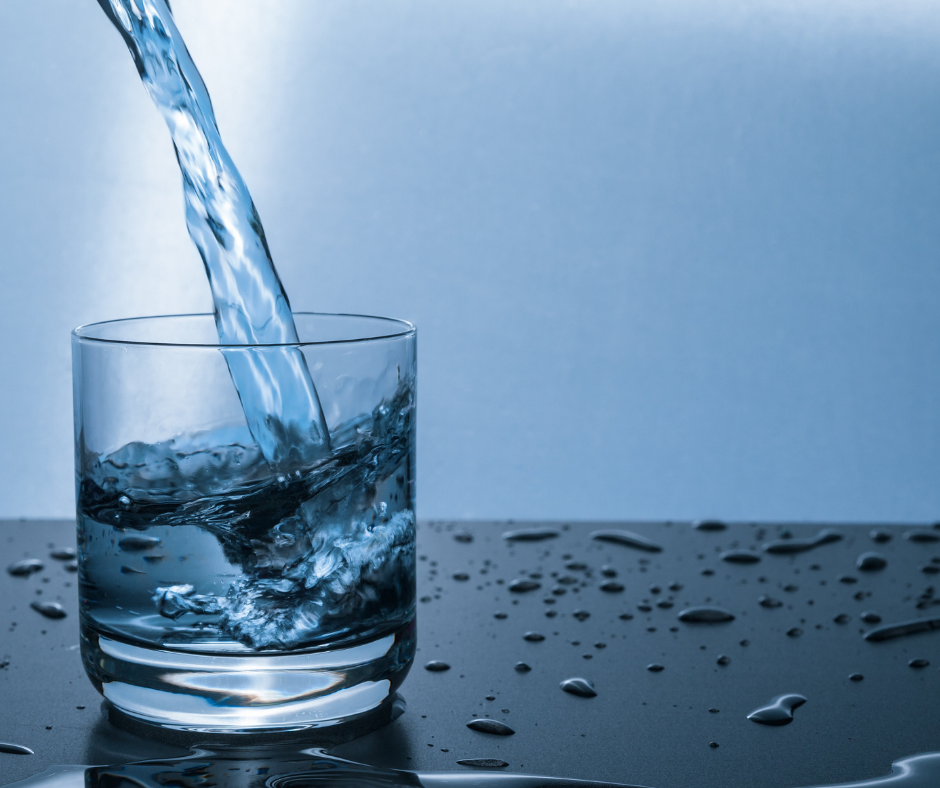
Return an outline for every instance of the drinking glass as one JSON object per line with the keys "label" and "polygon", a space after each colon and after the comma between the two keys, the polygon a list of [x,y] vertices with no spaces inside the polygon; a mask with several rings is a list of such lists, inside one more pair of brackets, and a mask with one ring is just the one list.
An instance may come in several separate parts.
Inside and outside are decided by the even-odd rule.
{"label": "drinking glass", "polygon": [[[415,454],[416,330],[405,321],[356,315],[296,313],[297,344],[219,346],[213,315],[181,315],[110,321],[76,328],[72,335],[82,659],[89,678],[115,709],[134,720],[177,730],[232,733],[323,728],[362,719],[388,707],[412,663],[415,651]],[[252,436],[228,368],[240,354],[254,354],[255,367],[265,368],[269,354],[301,353],[320,399],[331,441],[318,458],[287,467],[271,467]],[[275,412],[279,396],[277,381],[271,381],[269,406]]]}

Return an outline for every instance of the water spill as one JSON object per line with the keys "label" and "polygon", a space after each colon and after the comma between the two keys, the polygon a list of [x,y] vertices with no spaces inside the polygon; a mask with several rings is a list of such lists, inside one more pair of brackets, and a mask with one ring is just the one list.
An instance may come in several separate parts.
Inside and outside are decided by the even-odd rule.
{"label": "water spill", "polygon": [[546,528],[528,528],[513,530],[503,533],[503,539],[512,542],[531,542],[542,541],[559,537],[561,532],[556,529]]}
{"label": "water spill", "polygon": [[431,660],[425,664],[425,670],[432,672],[443,672],[449,670],[451,666],[446,662],[435,660]]}
{"label": "water spill", "polygon": [[27,755],[32,755],[35,753],[29,748],[18,744],[0,741],[0,753]]}
{"label": "water spill", "polygon": [[762,559],[760,555],[751,551],[743,550],[731,550],[720,553],[719,558],[724,561],[737,564],[753,564],[758,562]]}
{"label": "water spill", "polygon": [[662,547],[658,544],[645,537],[639,535],[625,530],[613,529],[615,530],[602,530],[591,532],[590,537],[594,540],[626,546],[650,552],[662,552]]}
{"label": "water spill", "polygon": [[792,554],[804,552],[821,546],[839,541],[843,538],[842,533],[833,529],[823,529],[814,537],[803,539],[782,539],[769,542],[763,545],[763,551],[772,554]]}
{"label": "water spill", "polygon": [[64,548],[58,548],[51,550],[49,554],[54,560],[65,561],[74,560],[77,556],[76,548],[66,547]]}
{"label": "water spill", "polygon": [[66,617],[67,611],[57,602],[42,602],[37,600],[32,602],[30,606],[42,615],[51,619],[61,619]]}
{"label": "water spill", "polygon": [[729,622],[734,620],[734,615],[729,611],[723,608],[708,606],[698,606],[682,610],[678,615],[678,620],[688,623],[696,623],[711,624]]}
{"label": "water spill", "polygon": [[589,698],[597,697],[597,693],[592,682],[586,679],[578,677],[574,677],[565,680],[560,683],[560,688],[566,692],[580,697]]}
{"label": "water spill", "polygon": [[507,725],[496,720],[485,718],[478,718],[466,723],[466,727],[472,730],[479,732],[493,735],[504,736],[514,735],[515,731]]}
{"label": "water spill", "polygon": [[783,602],[767,595],[761,595],[758,600],[758,604],[764,608],[773,609],[783,606]]}
{"label": "water spill", "polygon": [[908,665],[912,668],[918,669],[928,667],[930,663],[929,660],[921,658],[910,659]]}
{"label": "water spill", "polygon": [[486,758],[478,758],[476,759],[465,759],[457,760],[456,763],[460,765],[477,768],[504,768],[510,765],[506,762],[498,759]]}
{"label": "water spill", "polygon": [[619,593],[625,590],[624,584],[614,581],[607,581],[599,586],[600,590],[607,593]]}
{"label": "water spill", "polygon": [[541,642],[545,640],[545,636],[538,632],[533,631],[529,631],[523,635],[523,639],[529,642]]}
{"label": "water spill", "polygon": [[513,593],[524,593],[540,589],[542,585],[536,581],[528,579],[516,579],[511,582],[508,587],[508,590]]}
{"label": "water spill", "polygon": [[7,570],[10,575],[17,576],[27,576],[40,571],[44,568],[43,562],[37,559],[28,558],[16,562],[8,566]]}
{"label": "water spill", "polygon": [[769,704],[750,713],[747,717],[748,719],[761,724],[776,726],[785,725],[793,721],[793,710],[807,702],[804,696],[797,694],[784,694],[773,699]]}
{"label": "water spill", "polygon": [[861,571],[874,571],[884,569],[887,565],[887,559],[881,554],[874,552],[865,552],[859,556],[856,562],[857,568]]}
{"label": "water spill", "polygon": [[118,544],[121,549],[128,552],[140,552],[152,549],[161,545],[161,539],[153,536],[134,535],[122,538]]}
{"label": "water spill", "polygon": [[904,533],[904,538],[912,542],[919,543],[935,543],[940,542],[940,532],[933,530],[912,530]]}
{"label": "water spill", "polygon": [[704,521],[699,521],[693,524],[693,527],[697,530],[705,532],[718,532],[726,530],[727,526],[724,522],[716,520],[702,520]]}
{"label": "water spill", "polygon": [[897,624],[888,625],[871,630],[864,635],[864,639],[868,641],[877,642],[893,639],[899,637],[921,633],[933,630],[940,629],[940,616],[926,619],[918,619]]}

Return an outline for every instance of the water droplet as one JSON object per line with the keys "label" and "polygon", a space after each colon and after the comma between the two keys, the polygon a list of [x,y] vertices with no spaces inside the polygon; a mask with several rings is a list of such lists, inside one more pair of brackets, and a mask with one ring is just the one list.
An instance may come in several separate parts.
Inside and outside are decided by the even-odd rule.
{"label": "water droplet", "polygon": [[878,642],[895,638],[924,632],[940,628],[940,617],[919,619],[881,627],[871,630],[864,635],[864,639],[869,641]]}
{"label": "water droplet", "polygon": [[845,584],[854,584],[859,581],[854,576],[842,574],[837,577],[838,582]]}
{"label": "water droplet", "polygon": [[706,576],[710,576],[714,575],[714,570],[710,569],[711,568],[707,568],[702,570],[701,571],[700,575]]}
{"label": "water droplet", "polygon": [[728,527],[724,522],[717,520],[703,520],[694,523],[693,527],[697,530],[705,532],[716,532],[723,531]]}
{"label": "water droplet", "polygon": [[870,611],[866,611],[861,614],[860,618],[863,622],[868,623],[878,623],[882,620],[881,616],[874,612]]}
{"label": "water droplet", "polygon": [[515,671],[519,673],[526,673],[531,671],[532,669],[527,663],[523,662],[517,662],[514,667]]}
{"label": "water droplet", "polygon": [[0,741],[0,753],[27,755],[33,755],[34,753],[31,749],[22,745]]}
{"label": "water droplet", "polygon": [[908,664],[912,668],[923,668],[928,667],[930,663],[927,659],[920,658],[916,658],[910,660]]}
{"label": "water droplet", "polygon": [[725,666],[729,665],[731,661],[730,657],[724,655],[720,655],[716,660],[717,664],[721,666]]}
{"label": "water droplet", "polygon": [[714,749],[719,747],[719,743],[713,741],[709,743],[709,747]]}
{"label": "water droplet", "polygon": [[523,639],[529,642],[541,642],[545,640],[545,636],[538,632],[533,631],[529,631],[523,635]]}
{"label": "water droplet", "polygon": [[720,712],[721,711],[717,708],[712,707],[714,708],[708,708],[709,713],[715,714]]}
{"label": "water droplet", "polygon": [[547,528],[530,528],[508,531],[503,534],[503,539],[513,542],[529,542],[540,541],[555,538],[561,535],[559,530]]}
{"label": "water droplet", "polygon": [[919,543],[935,543],[940,542],[940,532],[933,530],[923,530],[915,530],[904,532],[904,538],[912,542]]}
{"label": "water droplet", "polygon": [[120,572],[123,574],[138,574],[145,575],[146,572],[123,564],[120,568]]}
{"label": "water droplet", "polygon": [[743,647],[747,647],[750,645],[750,641],[746,639],[744,639],[740,641],[739,645]]}
{"label": "water droplet", "polygon": [[572,615],[575,619],[582,622],[590,617],[590,612],[583,610],[577,610],[572,613]]}
{"label": "water droplet", "polygon": [[859,682],[863,680],[864,676],[858,673],[854,673],[849,675],[849,680],[855,682]]}
{"label": "water droplet", "polygon": [[578,677],[574,677],[565,680],[560,683],[561,689],[566,692],[580,697],[589,698],[596,697],[597,693],[592,682],[586,679]]}
{"label": "water droplet", "polygon": [[887,566],[887,561],[885,557],[880,554],[873,552],[867,552],[860,555],[856,562],[857,568],[861,571],[874,571],[882,569]]}
{"label": "water droplet", "polygon": [[140,535],[133,535],[122,538],[118,544],[121,549],[130,552],[138,552],[153,549],[161,544],[161,539],[157,537]]}
{"label": "water droplet", "polygon": [[615,581],[607,581],[599,586],[600,590],[607,593],[620,593],[625,589],[624,585]]}
{"label": "water droplet", "polygon": [[834,617],[833,621],[837,624],[843,625],[848,623],[851,621],[851,617],[849,615],[842,613]]}
{"label": "water droplet", "polygon": [[647,665],[646,669],[650,672],[658,673],[664,670],[664,666],[656,663],[652,663]]}
{"label": "water droplet", "polygon": [[10,575],[17,576],[27,576],[40,571],[44,568],[43,562],[37,559],[23,559],[10,565],[7,570]]}
{"label": "water droplet", "polygon": [[719,558],[724,561],[737,564],[751,564],[759,562],[762,559],[760,555],[754,552],[745,550],[730,550],[720,554]]}
{"label": "water droplet", "polygon": [[494,618],[498,619],[499,620],[504,620],[508,618],[508,614],[504,612],[500,611],[494,614]]}
{"label": "water droplet", "polygon": [[465,759],[457,760],[456,763],[463,766],[478,768],[500,768],[509,767],[508,763],[502,760],[489,758],[476,758],[474,759]]}
{"label": "water droplet", "polygon": [[723,608],[706,606],[700,606],[698,607],[693,607],[682,610],[678,615],[678,620],[688,623],[704,623],[709,624],[729,622],[734,620],[734,615]]}
{"label": "water droplet", "polygon": [[452,578],[456,581],[461,582],[465,582],[470,580],[469,574],[463,572],[453,573]]}
{"label": "water droplet", "polygon": [[77,560],[73,560],[66,563],[64,565],[65,570],[71,572],[77,572],[78,568],[78,564]]}
{"label": "water droplet", "polygon": [[571,571],[582,571],[587,569],[588,567],[586,563],[578,561],[571,561],[565,564],[565,568]]}
{"label": "water droplet", "polygon": [[513,593],[524,593],[536,590],[542,587],[538,581],[522,578],[511,581],[508,587],[508,590]]}
{"label": "water droplet", "polygon": [[793,719],[793,710],[807,702],[804,696],[797,694],[786,694],[774,698],[771,703],[754,711],[748,715],[748,719],[758,723],[777,726],[789,724]]}
{"label": "water droplet", "polygon": [[672,582],[668,585],[670,590],[676,592],[680,591],[684,587],[680,583],[676,582]]}
{"label": "water droplet", "polygon": [[617,544],[642,550],[649,552],[658,552],[662,551],[662,547],[658,544],[640,535],[624,530],[602,530],[591,533],[590,537],[595,540],[610,543]]}
{"label": "water droplet", "polygon": [[61,619],[66,617],[67,613],[65,609],[57,602],[43,602],[36,600],[29,605],[35,610],[44,616],[51,619]]}
{"label": "water droplet", "polygon": [[619,614],[618,618],[621,620],[628,621],[633,619],[634,618],[633,614],[625,612],[620,614]]}
{"label": "water droplet", "polygon": [[652,607],[650,605],[643,603],[637,605],[637,609],[643,612],[647,613],[652,611]]}
{"label": "water droplet", "polygon": [[670,609],[675,606],[671,600],[667,600],[663,599],[656,603],[656,606],[661,609]]}
{"label": "water droplet", "polygon": [[499,721],[487,718],[478,718],[466,723],[466,727],[478,732],[494,735],[503,736],[508,736],[512,735],[516,732],[507,725]]}
{"label": "water droplet", "polygon": [[759,597],[758,604],[769,609],[778,608],[782,606],[783,602],[767,595],[763,595]]}
{"label": "water droplet", "polygon": [[613,578],[617,576],[617,571],[612,567],[608,565],[601,566],[601,574],[605,577],[609,578]]}
{"label": "water droplet", "polygon": [[473,542],[474,536],[468,531],[464,530],[460,530],[455,532],[453,536],[454,540],[460,543],[464,543],[464,544]]}
{"label": "water droplet", "polygon": [[923,573],[930,574],[936,574],[940,573],[940,566],[932,564],[921,565],[920,569]]}
{"label": "water droplet", "polygon": [[57,548],[52,550],[49,554],[51,558],[61,561],[67,561],[75,559],[77,556],[76,548],[66,547],[64,548]]}
{"label": "water droplet", "polygon": [[768,542],[763,547],[764,551],[771,554],[791,554],[803,552],[828,544],[839,541],[844,537],[841,533],[832,529],[824,529],[815,536],[807,539],[784,539]]}
{"label": "water droplet", "polygon": [[893,538],[893,534],[889,531],[884,529],[875,529],[870,532],[870,538],[877,543],[887,543]]}
{"label": "water droplet", "polygon": [[786,636],[793,638],[799,637],[803,634],[803,630],[798,627],[794,627],[786,631]]}
{"label": "water droplet", "polygon": [[443,672],[449,670],[451,666],[445,662],[437,660],[431,660],[424,665],[425,669],[431,672]]}

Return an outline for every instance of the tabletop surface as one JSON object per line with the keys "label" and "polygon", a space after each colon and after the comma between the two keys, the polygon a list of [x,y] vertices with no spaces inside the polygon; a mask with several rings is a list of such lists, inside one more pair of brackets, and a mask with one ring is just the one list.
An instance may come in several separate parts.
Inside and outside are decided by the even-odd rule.
{"label": "tabletop surface", "polygon": [[[876,543],[870,526],[837,526],[842,538],[801,552],[768,552],[767,543],[797,544],[823,530],[817,525],[730,524],[723,530],[704,530],[687,523],[476,523],[424,522],[418,536],[419,649],[414,667],[401,689],[408,710],[387,727],[330,751],[342,757],[371,765],[418,771],[457,771],[460,758],[496,758],[509,763],[504,771],[669,788],[826,785],[887,775],[893,762],[916,754],[940,751],[940,629],[877,641],[864,639],[865,632],[890,624],[940,617],[940,528],[884,527],[891,540]],[[106,720],[100,697],[83,674],[78,651],[77,577],[49,555],[51,548],[74,545],[74,524],[67,521],[1,521],[0,540],[3,566],[25,557],[41,558],[45,570],[24,578],[0,572],[0,741],[29,746],[34,755],[0,754],[0,785],[26,778],[56,764],[104,764],[183,755],[185,750],[118,730]],[[785,727],[754,724],[746,715],[784,693],[799,693],[808,699]],[[614,528],[640,534],[662,547],[658,553],[591,537]],[[699,623],[679,620],[683,609],[705,605],[722,607],[735,617],[731,622]],[[501,720],[516,732],[511,736],[493,736],[466,728],[474,716]],[[560,690],[560,682],[573,676],[591,680],[598,696],[586,699]],[[60,601],[69,615],[50,621],[29,607],[35,599]],[[552,537],[536,541],[512,541],[503,534],[522,528],[550,529]],[[881,570],[859,570],[858,557],[874,550],[888,562]],[[541,586],[525,592],[510,592],[510,582],[521,577]],[[422,667],[431,659],[447,662],[451,669],[435,673]],[[734,551],[750,551],[749,563],[734,561]],[[540,643],[522,639],[531,630],[546,636]],[[514,668],[522,660],[532,668],[523,674]]]}

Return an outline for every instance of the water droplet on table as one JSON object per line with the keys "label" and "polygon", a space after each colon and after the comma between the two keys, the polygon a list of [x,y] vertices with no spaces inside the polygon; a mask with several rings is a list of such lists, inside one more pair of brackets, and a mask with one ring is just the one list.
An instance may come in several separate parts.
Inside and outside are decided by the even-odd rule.
{"label": "water droplet on table", "polygon": [[849,675],[849,680],[855,682],[859,682],[863,680],[864,676],[858,673],[854,673]]}
{"label": "water droplet on table", "polygon": [[619,593],[624,591],[624,585],[615,581],[607,581],[599,586],[600,590],[607,593]]}
{"label": "water droplet on table", "polygon": [[719,556],[720,559],[727,562],[737,564],[753,564],[761,561],[761,556],[755,552],[744,550],[731,550],[723,552]]}
{"label": "water droplet on table", "polygon": [[592,682],[586,679],[578,677],[574,677],[565,680],[560,683],[560,688],[566,692],[580,697],[589,698],[596,697],[597,693]]}
{"label": "water droplet on table", "polygon": [[585,610],[577,610],[572,613],[572,615],[575,619],[582,622],[590,617],[590,613]]}
{"label": "water droplet on table", "polygon": [[424,665],[425,669],[431,672],[443,672],[449,670],[451,666],[445,662],[437,660],[431,660]]}
{"label": "water droplet on table", "polygon": [[882,619],[881,616],[874,612],[870,611],[866,611],[861,614],[860,618],[863,622],[872,624],[881,622]]}
{"label": "water droplet on table", "polygon": [[747,717],[748,719],[761,724],[778,726],[788,724],[793,721],[793,710],[807,702],[804,696],[797,694],[785,694],[774,698],[769,704],[750,713]]}
{"label": "water droplet on table", "polygon": [[465,759],[457,760],[456,763],[463,766],[478,768],[503,768],[509,766],[509,764],[503,760],[488,758],[476,758],[474,759]]}
{"label": "water droplet on table", "polygon": [[626,546],[650,552],[661,552],[663,547],[647,538],[629,531],[617,529],[611,530],[603,530],[595,531],[590,534],[590,538],[599,541]]}
{"label": "water droplet on table", "polygon": [[29,748],[18,744],[0,741],[0,753],[27,755],[32,755],[35,753]]}
{"label": "water droplet on table", "polygon": [[702,520],[693,524],[693,527],[697,530],[704,532],[717,532],[726,530],[727,526],[724,522],[716,520]]}
{"label": "water droplet on table", "polygon": [[50,557],[56,560],[63,561],[67,561],[75,559],[77,556],[76,548],[66,547],[64,548],[57,548],[50,551]]}
{"label": "water droplet on table", "polygon": [[940,617],[917,619],[897,624],[888,625],[871,630],[864,635],[865,640],[877,642],[920,633],[940,628]]}
{"label": "water droplet on table", "polygon": [[464,544],[473,542],[474,536],[468,531],[462,530],[454,533],[453,537],[455,541],[459,542]]}
{"label": "water droplet on table", "polygon": [[935,543],[940,542],[940,532],[933,530],[915,530],[904,532],[904,538],[912,542],[919,543]]}
{"label": "water droplet on table", "polygon": [[786,631],[786,636],[793,638],[799,637],[803,634],[803,630],[798,627],[794,627]]}
{"label": "water droplet on table", "polygon": [[527,663],[521,662],[517,662],[514,667],[515,671],[519,673],[526,673],[531,671],[532,669]]}
{"label": "water droplet on table", "polygon": [[884,569],[887,565],[887,559],[881,554],[874,552],[865,552],[859,556],[856,562],[857,568],[861,571],[874,571]]}
{"label": "water droplet on table", "polygon": [[508,586],[508,590],[513,593],[524,593],[536,590],[541,588],[541,584],[537,581],[524,578],[520,578],[512,581]]}
{"label": "water droplet on table", "polygon": [[528,542],[541,541],[554,538],[560,536],[560,532],[556,529],[544,528],[529,528],[508,531],[503,534],[503,539],[513,542]]}
{"label": "water droplet on table", "polygon": [[533,631],[529,631],[523,635],[523,639],[529,642],[540,642],[545,640],[545,636],[538,632]]}
{"label": "water droplet on table", "polygon": [[767,595],[761,595],[758,600],[759,605],[765,608],[772,609],[782,607],[783,602]]}
{"label": "water droplet on table", "polygon": [[16,562],[10,565],[7,570],[10,575],[17,576],[27,576],[40,571],[44,568],[43,562],[37,559],[27,558]]}
{"label": "water droplet on table", "polygon": [[929,666],[929,660],[921,658],[916,658],[909,661],[908,665],[913,668],[924,668]]}
{"label": "water droplet on table", "polygon": [[807,539],[784,539],[768,542],[763,547],[764,551],[771,554],[791,554],[804,552],[821,546],[839,541],[844,537],[841,533],[833,529],[824,529],[815,536]]}
{"label": "water droplet on table", "polygon": [[479,718],[466,723],[466,727],[478,732],[494,735],[503,736],[508,736],[512,735],[516,732],[507,725],[499,721],[487,718]]}
{"label": "water droplet on table", "polygon": [[35,610],[44,616],[51,619],[61,619],[67,616],[67,611],[57,602],[44,602],[36,600],[29,605]]}
{"label": "water droplet on table", "polygon": [[654,663],[650,663],[652,664],[647,665],[646,669],[650,672],[658,673],[664,671],[664,666],[660,664]]}
{"label": "water droplet on table", "polygon": [[678,620],[688,623],[700,623],[709,624],[729,622],[734,620],[734,615],[727,610],[723,608],[707,606],[698,606],[682,610],[678,615]]}

